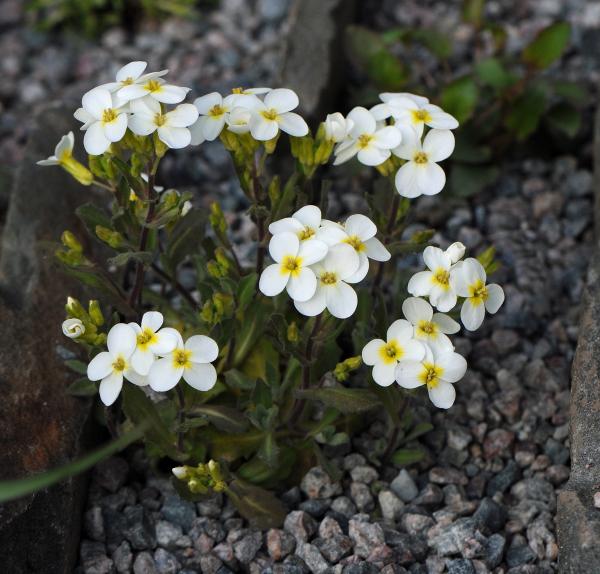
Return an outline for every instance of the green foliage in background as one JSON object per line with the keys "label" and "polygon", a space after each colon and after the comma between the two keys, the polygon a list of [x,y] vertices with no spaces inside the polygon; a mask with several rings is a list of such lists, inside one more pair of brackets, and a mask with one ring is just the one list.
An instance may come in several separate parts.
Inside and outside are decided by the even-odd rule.
{"label": "green foliage in background", "polygon": [[[574,138],[581,128],[581,111],[588,97],[582,85],[549,76],[543,72],[562,57],[568,47],[571,31],[568,22],[556,22],[541,30],[520,54],[509,54],[506,48],[507,30],[497,23],[485,19],[485,0],[464,0],[461,19],[473,29],[473,59],[455,71],[450,64],[453,54],[452,37],[436,29],[393,28],[380,33],[358,26],[349,26],[346,36],[347,52],[352,62],[370,81],[370,87],[356,95],[357,99],[375,101],[378,91],[433,93],[432,101],[457,118],[461,124],[457,132],[457,145],[452,161],[450,184],[453,195],[470,196],[496,180],[499,174],[497,160],[517,143],[525,142],[542,129],[556,138]],[[439,72],[435,76],[423,74],[419,64],[401,55],[403,47],[420,44],[439,61]],[[492,46],[492,52],[481,49],[485,43]]]}

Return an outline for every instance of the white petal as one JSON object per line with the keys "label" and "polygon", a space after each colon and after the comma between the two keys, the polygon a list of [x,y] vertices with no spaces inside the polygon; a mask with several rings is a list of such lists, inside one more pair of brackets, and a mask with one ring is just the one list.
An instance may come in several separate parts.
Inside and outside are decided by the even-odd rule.
{"label": "white petal", "polygon": [[50,166],[59,165],[59,162],[60,163],[56,157],[57,156],[51,156],[46,159],[37,161],[36,164],[40,166]]}
{"label": "white petal", "polygon": [[[179,331],[173,328],[169,327],[165,327],[160,330],[160,335],[163,336],[168,337],[175,340],[176,342],[175,348],[179,349],[183,349],[184,347],[183,339]],[[159,353],[157,350],[157,354],[162,354],[166,355],[168,353]],[[171,351],[168,351],[169,354]]]}
{"label": "white petal", "polygon": [[322,216],[321,211],[318,206],[310,205],[306,205],[297,211],[293,214],[293,218],[299,221],[303,225],[312,229],[317,230],[321,224],[321,220]]}
{"label": "white petal", "polygon": [[148,381],[151,388],[158,392],[164,392],[173,388],[179,381],[183,373],[183,367],[175,367],[173,363],[173,356],[169,356],[156,360],[153,364],[148,376]]}
{"label": "white petal", "polygon": [[436,272],[438,269],[449,270],[451,265],[450,258],[445,253],[445,252],[438,248],[433,246],[427,246],[423,252],[423,257],[425,264],[431,271]]}
{"label": "white petal", "polygon": [[208,113],[214,106],[219,105],[219,106],[223,103],[223,99],[221,95],[217,92],[213,92],[195,99],[193,104],[197,109],[199,113],[203,115],[207,115]]}
{"label": "white petal", "polygon": [[287,112],[289,112],[294,109],[299,105],[299,100],[297,94],[292,90],[284,88],[271,90],[265,97],[264,103],[267,109],[274,109],[281,114]]}
{"label": "white petal", "polygon": [[178,337],[173,333],[174,329],[168,328],[158,331],[160,332],[155,333],[156,341],[147,346],[153,354],[162,356],[172,352],[181,344],[181,336],[177,333]]}
{"label": "white petal", "polygon": [[426,342],[426,343],[431,349],[435,353],[441,353],[450,351],[454,351],[454,346],[451,341],[449,337],[445,334],[441,332],[438,332],[431,335],[427,335],[419,332],[418,338]]}
{"label": "white petal", "polygon": [[369,111],[377,121],[381,121],[387,119],[392,115],[392,111],[389,105],[385,103],[380,103],[370,108]]}
{"label": "white petal", "polygon": [[448,130],[441,130],[433,129],[428,132],[423,141],[423,149],[428,156],[429,161],[434,162],[439,162],[449,157],[453,152],[455,145],[455,139],[453,133]]}
{"label": "white petal", "polygon": [[375,339],[366,344],[362,351],[362,359],[366,365],[374,365],[381,361],[380,352],[381,347],[385,346],[387,344],[381,339]]}
{"label": "white petal", "polygon": [[282,273],[280,264],[276,263],[265,268],[260,276],[259,285],[259,290],[267,296],[276,296],[284,290],[290,278],[290,272]]}
{"label": "white petal", "polygon": [[253,138],[259,141],[267,141],[273,139],[277,134],[279,130],[279,124],[274,120],[268,120],[259,112],[254,112],[251,117],[249,124],[251,133]]}
{"label": "white petal", "polygon": [[366,241],[371,238],[374,237],[377,232],[377,227],[369,218],[361,214],[355,214],[348,217],[344,225],[346,232],[351,236],[357,236],[362,241]]}
{"label": "white petal", "polygon": [[210,337],[203,335],[194,335],[187,340],[185,344],[185,349],[191,351],[190,361],[197,363],[209,363],[214,361],[218,358],[219,350],[217,343]]}
{"label": "white petal", "polygon": [[447,312],[451,310],[456,306],[457,298],[455,291],[451,289],[442,290],[436,285],[434,285],[430,294],[430,301],[440,312]]}
{"label": "white petal", "polygon": [[402,305],[402,311],[407,320],[413,325],[417,325],[421,321],[431,321],[433,314],[433,310],[430,304],[422,298],[410,297],[405,300]]}
{"label": "white petal", "polygon": [[109,139],[105,136],[103,127],[101,122],[97,121],[90,125],[86,131],[84,137],[84,146],[88,154],[93,155],[101,155],[109,148],[111,143]]}
{"label": "white petal", "polygon": [[291,112],[288,112],[278,115],[277,120],[280,129],[284,132],[296,137],[302,137],[308,134],[309,130],[307,123],[299,114]]}
{"label": "white petal", "polygon": [[209,117],[205,116],[201,116],[195,123],[188,128],[190,132],[191,136],[191,145],[198,145],[206,141],[204,134],[204,126]]}
{"label": "white petal", "polygon": [[413,161],[409,161],[399,168],[395,176],[395,186],[399,194],[404,197],[410,198],[414,198],[423,194],[418,181],[419,167]]}
{"label": "white petal", "polygon": [[124,66],[117,72],[116,77],[117,82],[122,82],[129,79],[133,79],[134,80],[140,77],[143,73],[147,66],[147,62],[143,61],[134,61],[129,63]]}
{"label": "white petal", "polygon": [[469,287],[479,281],[486,282],[486,274],[484,269],[480,262],[473,258],[467,258],[457,269],[455,266],[456,272],[451,275],[452,279],[453,287],[461,297],[469,297],[470,295]]}
{"label": "white petal", "polygon": [[340,281],[352,276],[358,270],[360,263],[360,259],[355,249],[348,244],[342,243],[330,247],[328,252],[322,263],[323,267],[327,270],[336,274]]}
{"label": "white petal", "polygon": [[421,375],[424,370],[423,364],[419,361],[402,361],[397,364],[395,371],[395,380],[401,387],[411,389],[419,387],[424,384],[421,378]]}
{"label": "white petal", "polygon": [[92,115],[95,119],[101,119],[105,109],[112,108],[112,98],[110,93],[108,90],[101,88],[94,88],[83,95],[82,100],[82,105],[85,111]]}
{"label": "white petal", "polygon": [[395,379],[396,367],[397,363],[395,361],[390,363],[379,362],[375,364],[372,371],[372,375],[375,382],[381,386],[389,386],[394,383]]}
{"label": "white petal", "polygon": [[143,113],[139,112],[131,115],[129,119],[129,127],[134,134],[144,136],[153,133],[157,128],[154,117],[148,113]]}
{"label": "white petal", "polygon": [[87,129],[89,123],[93,123],[97,119],[90,113],[83,108],[78,108],[73,114],[76,119],[84,124],[80,129]]}
{"label": "white petal", "polygon": [[400,131],[394,126],[388,126],[376,131],[374,135],[374,141],[377,146],[381,148],[388,149],[392,149],[397,147],[401,143],[402,135]]}
{"label": "white petal", "polygon": [[135,371],[142,376],[146,376],[149,372],[154,362],[155,357],[153,353],[148,349],[142,349],[138,347],[134,352],[130,360],[132,366]]}
{"label": "white petal", "polygon": [[298,251],[298,256],[302,258],[302,265],[305,266],[311,265],[323,259],[326,255],[328,251],[328,247],[324,242],[314,239],[310,239],[300,243]]}
{"label": "white petal", "polygon": [[372,237],[364,242],[365,250],[366,255],[371,259],[382,262],[388,261],[391,257],[391,253],[387,249],[380,240],[375,237]]}
{"label": "white petal", "polygon": [[176,104],[182,101],[190,90],[187,88],[171,85],[165,84],[161,86],[161,89],[151,94],[153,98],[162,103],[171,104]]}
{"label": "white petal", "polygon": [[123,374],[125,379],[130,382],[138,386],[145,386],[149,385],[147,377],[138,373],[132,369],[127,369]]}
{"label": "white petal", "polygon": [[354,142],[350,142],[349,146],[342,149],[338,149],[334,151],[335,156],[335,160],[333,164],[335,166],[339,165],[349,160],[353,157],[358,153],[360,149],[358,145]]}
{"label": "white petal", "polygon": [[449,409],[454,403],[456,396],[456,392],[453,385],[444,381],[439,381],[437,385],[432,388],[428,388],[429,397],[431,401],[436,407],[444,409]]}
{"label": "white petal", "polygon": [[412,325],[407,321],[403,319],[398,319],[391,324],[388,329],[386,336],[388,341],[395,339],[401,345],[408,340],[412,339],[414,329]]}
{"label": "white petal", "polygon": [[385,161],[390,157],[391,153],[389,150],[379,148],[374,145],[370,145],[367,147],[359,150],[357,156],[359,161],[363,164],[369,166],[375,166],[379,165]]}
{"label": "white petal", "polygon": [[107,376],[114,370],[112,365],[114,360],[111,354],[105,351],[98,354],[89,362],[87,369],[87,376],[89,380],[94,381],[100,380]]}
{"label": "white petal", "polygon": [[288,293],[293,300],[303,302],[301,301],[306,301],[314,295],[317,285],[317,280],[313,271],[309,268],[303,267],[295,274],[290,275],[290,277],[286,287]]}
{"label": "white petal", "polygon": [[288,232],[292,233],[297,234],[303,231],[304,227],[298,220],[293,217],[289,217],[274,222],[269,225],[269,232],[274,236],[280,233]]}
{"label": "white petal", "polygon": [[422,194],[427,195],[435,195],[441,191],[445,185],[446,179],[444,170],[437,163],[428,162],[427,164],[419,165],[416,170],[417,184]]}
{"label": "white petal", "polygon": [[423,271],[417,273],[410,278],[407,289],[410,294],[414,296],[427,296],[431,291],[432,285],[432,273],[429,271]]}
{"label": "white petal", "polygon": [[484,319],[485,313],[485,309],[484,304],[480,303],[476,305],[473,304],[471,299],[466,299],[463,304],[461,310],[461,320],[465,328],[470,331],[475,331],[480,327]]}
{"label": "white petal", "polygon": [[466,249],[465,245],[460,242],[454,242],[445,250],[446,254],[450,257],[451,262],[454,264],[461,260],[465,253]]}
{"label": "white petal", "polygon": [[411,339],[402,343],[402,347],[404,352],[401,358],[401,361],[421,361],[425,358],[426,350],[425,345],[418,341]]}
{"label": "white petal", "polygon": [[137,339],[135,331],[129,326],[123,323],[120,323],[113,326],[110,330],[107,337],[107,347],[109,352],[114,356],[121,354],[127,359],[131,356],[137,345]]}
{"label": "white petal", "polygon": [[336,285],[325,288],[327,308],[332,315],[340,319],[344,319],[349,317],[355,312],[358,301],[357,294],[351,286],[340,280]]}
{"label": "white petal", "polygon": [[457,322],[447,315],[443,313],[434,313],[432,320],[438,327],[441,333],[450,334],[456,333],[460,330],[460,326],[458,322]]}
{"label": "white petal", "polygon": [[128,121],[128,116],[124,113],[120,113],[115,120],[110,122],[104,123],[104,133],[107,138],[112,142],[116,142],[120,141],[123,137],[127,129]]}
{"label": "white petal", "polygon": [[412,160],[415,154],[416,153],[422,151],[421,146],[417,132],[411,128],[401,130],[402,136],[401,144],[393,150],[394,155],[406,160]]}
{"label": "white petal", "polygon": [[495,284],[487,285],[488,297],[485,303],[485,307],[487,311],[491,314],[495,314],[503,303],[505,298],[503,289],[499,285]]}
{"label": "white petal", "polygon": [[274,235],[271,239],[269,245],[269,254],[274,261],[280,263],[285,256],[295,256],[299,254],[300,245],[300,241],[297,235],[291,232],[284,232]]}
{"label": "white petal", "polygon": [[341,227],[332,225],[328,225],[320,228],[317,232],[315,238],[325,243],[330,246],[332,246],[342,242],[349,237],[347,234]]}
{"label": "white petal", "polygon": [[74,145],[74,136],[72,130],[67,134],[62,136],[59,142],[55,148],[55,154],[54,154],[56,158],[61,158],[65,153],[69,154],[72,152]]}
{"label": "white petal", "polygon": [[364,252],[359,252],[358,255],[359,261],[359,265],[356,271],[351,275],[344,278],[344,281],[350,284],[354,284],[358,283],[364,279],[368,273],[369,269],[369,260],[367,256]]}
{"label": "white petal", "polygon": [[161,126],[157,129],[160,140],[164,142],[169,148],[176,149],[180,149],[185,147],[191,143],[191,134],[189,129],[185,128]]}
{"label": "white petal", "polygon": [[117,92],[117,96],[124,101],[129,101],[144,97],[149,93],[142,85],[138,84],[132,84],[126,86],[122,88]]}
{"label": "white petal", "polygon": [[430,127],[441,130],[448,130],[455,129],[459,126],[459,122],[454,117],[435,105],[430,104],[423,107],[423,109],[427,111],[431,117],[431,120],[427,122]]}
{"label": "white petal", "polygon": [[364,107],[355,107],[347,116],[353,123],[350,133],[351,137],[355,139],[364,134],[371,134],[375,132],[376,128],[376,121],[372,114]]}
{"label": "white petal", "polygon": [[99,387],[99,395],[102,402],[107,406],[112,405],[116,400],[121,392],[123,381],[123,374],[120,372],[113,372],[102,380]]}
{"label": "white petal", "polygon": [[221,115],[216,117],[208,116],[200,118],[204,139],[208,141],[213,141],[219,136],[223,129],[225,125],[225,116]]}
{"label": "white petal", "polygon": [[459,381],[464,375],[467,369],[467,363],[463,356],[454,352],[442,352],[435,355],[435,364],[443,369],[440,378],[445,381],[452,383]]}
{"label": "white petal", "polygon": [[201,391],[207,391],[213,388],[217,380],[217,373],[215,367],[209,363],[193,363],[191,367],[185,369],[183,373],[183,377],[186,382],[195,389]]}
{"label": "white petal", "polygon": [[142,329],[148,328],[155,332],[159,330],[163,324],[164,318],[161,312],[155,311],[150,311],[143,314],[141,325]]}
{"label": "white petal", "polygon": [[297,310],[302,314],[306,316],[314,316],[318,315],[324,311],[326,307],[326,288],[319,286],[317,286],[315,293],[309,300],[302,302],[295,300],[294,304]]}
{"label": "white petal", "polygon": [[169,125],[176,127],[187,127],[193,124],[198,118],[198,110],[193,104],[180,104],[173,110],[167,113],[166,116]]}
{"label": "white petal", "polygon": [[385,92],[379,94],[379,98],[384,102],[389,102],[392,100],[400,98],[408,98],[416,103],[421,106],[425,105],[430,101],[426,97],[409,93],[403,92]]}

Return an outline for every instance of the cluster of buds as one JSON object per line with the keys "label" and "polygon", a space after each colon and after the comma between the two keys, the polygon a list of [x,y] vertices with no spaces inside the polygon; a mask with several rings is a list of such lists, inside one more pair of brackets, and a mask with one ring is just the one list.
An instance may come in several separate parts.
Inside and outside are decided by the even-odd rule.
{"label": "cluster of buds", "polygon": [[89,301],[87,312],[78,300],[72,297],[68,297],[66,307],[67,318],[62,325],[63,334],[71,339],[91,345],[103,345],[106,341],[106,333],[98,333],[98,328],[104,324],[104,319],[98,300],[93,300]]}
{"label": "cluster of buds", "polygon": [[173,467],[172,471],[173,475],[179,480],[187,483],[187,486],[191,493],[196,494],[207,494],[211,492],[221,492],[227,489],[227,484],[222,475],[219,463],[211,459],[207,464],[200,463],[196,467],[188,466]]}
{"label": "cluster of buds", "polygon": [[346,381],[349,377],[352,371],[359,369],[362,364],[362,360],[361,356],[355,356],[347,359],[337,364],[333,372],[334,377],[338,382],[342,382]]}

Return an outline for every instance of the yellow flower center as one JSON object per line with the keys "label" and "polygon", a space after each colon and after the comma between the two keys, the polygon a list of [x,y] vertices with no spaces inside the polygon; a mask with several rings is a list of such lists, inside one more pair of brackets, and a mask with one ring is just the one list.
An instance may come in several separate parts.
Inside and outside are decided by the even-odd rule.
{"label": "yellow flower center", "polygon": [[344,239],[344,243],[346,243],[350,245],[358,252],[363,251],[365,248],[364,244],[360,239],[358,236],[355,235],[347,237],[348,238]]}
{"label": "yellow flower center", "polygon": [[220,105],[216,104],[208,111],[208,115],[214,118],[220,117],[225,113],[225,109]]}
{"label": "yellow flower center", "polygon": [[412,111],[413,121],[415,123],[422,123],[420,122],[426,123],[432,120],[431,116],[428,111],[424,110],[414,110]]}
{"label": "yellow flower center", "polygon": [[298,236],[301,241],[309,239],[315,235],[315,230],[307,226],[297,234]]}
{"label": "yellow flower center", "polygon": [[103,123],[109,123],[117,119],[117,114],[114,109],[110,108],[103,110],[102,119]]}
{"label": "yellow flower center", "polygon": [[233,94],[244,94],[244,88],[242,87],[235,87],[237,88],[233,88],[232,91]]}
{"label": "yellow flower center", "polygon": [[162,89],[162,85],[159,81],[152,79],[154,80],[150,80],[145,84],[144,88],[148,91],[152,93],[155,92],[160,92]]}
{"label": "yellow flower center", "polygon": [[385,364],[390,364],[400,360],[404,353],[403,349],[399,346],[396,340],[392,340],[383,345],[380,348],[379,353],[382,360]]}
{"label": "yellow flower center", "polygon": [[160,127],[164,125],[165,124],[167,120],[166,115],[165,115],[161,113],[156,113],[154,118],[154,122],[156,126]]}
{"label": "yellow flower center", "polygon": [[445,289],[449,289],[450,272],[442,268],[439,268],[433,273],[432,282],[436,283],[440,286]]}
{"label": "yellow flower center", "polygon": [[134,83],[134,81],[132,77],[128,77],[120,83],[124,86],[130,85]]}
{"label": "yellow flower center", "polygon": [[123,357],[119,356],[113,363],[112,366],[114,371],[121,372],[127,369],[127,364]]}
{"label": "yellow flower center", "polygon": [[180,368],[188,368],[192,365],[190,359],[192,352],[184,349],[176,349],[173,353],[173,367],[177,369]]}
{"label": "yellow flower center", "polygon": [[261,111],[261,114],[265,119],[273,121],[277,119],[278,115],[277,111],[274,109],[268,109],[270,110],[265,110]]}
{"label": "yellow flower center", "polygon": [[142,332],[137,335],[137,342],[138,346],[144,350],[151,344],[156,342],[157,338],[155,333],[149,327],[145,327]]}
{"label": "yellow flower center", "polygon": [[373,139],[373,136],[369,134],[363,134],[358,137],[357,145],[358,143],[359,148],[364,149],[368,147]]}
{"label": "yellow flower center", "polygon": [[421,165],[428,163],[428,157],[426,153],[421,151],[414,154],[413,161],[418,164]]}
{"label": "yellow flower center", "polygon": [[291,273],[293,277],[298,275],[301,269],[302,262],[302,258],[295,256],[291,256],[289,255],[284,257],[281,263],[281,274]]}
{"label": "yellow flower center", "polygon": [[440,381],[440,377],[442,376],[443,372],[442,368],[432,363],[424,363],[422,372],[420,373],[419,378],[423,384],[425,384],[430,389],[437,387]]}
{"label": "yellow flower center", "polygon": [[324,272],[320,277],[321,282],[326,285],[332,285],[336,283],[337,283],[337,277],[335,273],[331,272]]}
{"label": "yellow flower center", "polygon": [[435,323],[428,321],[423,320],[418,323],[417,330],[420,334],[426,337],[430,337],[434,338],[437,334],[437,327]]}
{"label": "yellow flower center", "polygon": [[468,287],[469,291],[469,297],[473,305],[477,306],[484,303],[487,299],[489,294],[487,287],[484,282],[480,278],[474,283]]}

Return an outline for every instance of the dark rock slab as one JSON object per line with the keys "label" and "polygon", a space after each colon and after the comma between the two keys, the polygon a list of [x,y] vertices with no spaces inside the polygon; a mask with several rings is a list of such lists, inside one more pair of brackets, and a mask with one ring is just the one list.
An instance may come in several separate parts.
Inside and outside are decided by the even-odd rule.
{"label": "dark rock slab", "polygon": [[295,0],[290,12],[290,27],[281,76],[281,85],[291,88],[298,93],[300,100],[300,113],[309,118],[323,121],[325,113],[336,111],[334,104],[343,84],[346,68],[344,54],[344,30],[353,20],[355,8],[355,0]]}
{"label": "dark rock slab", "polygon": [[[593,495],[600,490],[600,270],[600,253],[598,246],[589,268],[579,332],[579,339],[572,369],[570,420],[571,472],[570,479],[558,496],[557,530],[559,549],[559,571],[563,574],[590,574],[600,572],[600,546],[597,542],[600,538],[600,510],[594,507]],[[600,207],[600,112],[596,118],[595,141],[595,158],[596,228],[598,238]]]}
{"label": "dark rock slab", "polygon": [[[78,229],[73,211],[77,205],[89,199],[90,190],[82,188],[60,169],[36,166],[34,162],[51,154],[61,135],[76,127],[74,121],[62,110],[47,107],[41,114],[27,146],[25,157],[14,182],[0,246],[0,387],[3,399],[0,403],[0,480],[28,476],[60,465],[80,456],[91,402],[66,396],[65,389],[71,379],[57,353],[57,345],[67,345],[61,331],[66,295],[78,293],[53,264],[51,255],[42,242],[56,241],[65,228]],[[43,572],[47,574],[72,572],[76,557],[81,521],[85,480],[80,477],[64,481],[46,490],[0,507],[0,562],[3,572],[14,574]]]}

